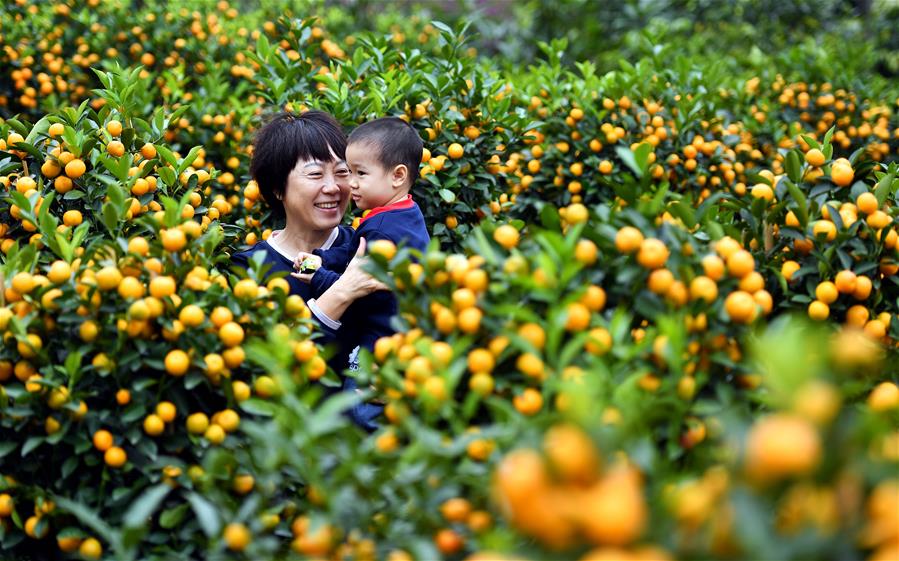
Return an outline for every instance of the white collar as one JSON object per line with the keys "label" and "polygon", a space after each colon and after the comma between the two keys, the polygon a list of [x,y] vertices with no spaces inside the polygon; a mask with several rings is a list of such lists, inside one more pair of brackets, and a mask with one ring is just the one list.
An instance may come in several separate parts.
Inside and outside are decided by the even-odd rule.
{"label": "white collar", "polygon": [[[275,238],[284,230],[277,230],[272,232],[266,241],[271,248],[287,259],[293,261],[296,256],[289,255],[277,242]],[[338,237],[339,235],[339,227],[335,227],[332,231],[328,238],[320,248],[320,249],[325,250],[330,249]]]}

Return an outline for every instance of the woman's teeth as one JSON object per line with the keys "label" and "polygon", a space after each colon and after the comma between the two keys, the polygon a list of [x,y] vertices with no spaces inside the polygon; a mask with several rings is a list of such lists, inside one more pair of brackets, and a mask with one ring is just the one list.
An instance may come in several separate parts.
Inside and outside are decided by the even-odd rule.
{"label": "woman's teeth", "polygon": [[327,203],[318,203],[314,205],[315,207],[323,209],[333,209],[337,208],[338,204],[337,202],[329,202]]}

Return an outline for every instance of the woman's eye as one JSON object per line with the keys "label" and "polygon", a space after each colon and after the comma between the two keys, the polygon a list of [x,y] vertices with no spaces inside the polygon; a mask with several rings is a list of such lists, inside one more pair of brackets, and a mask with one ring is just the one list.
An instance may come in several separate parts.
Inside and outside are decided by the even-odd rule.
{"label": "woman's eye", "polygon": [[343,169],[338,169],[340,170],[336,170],[335,175],[338,177],[343,178],[348,177],[350,173],[349,170]]}
{"label": "woman's eye", "polygon": [[315,172],[317,173],[313,173],[307,174],[307,176],[308,178],[314,180],[321,179],[323,174]]}

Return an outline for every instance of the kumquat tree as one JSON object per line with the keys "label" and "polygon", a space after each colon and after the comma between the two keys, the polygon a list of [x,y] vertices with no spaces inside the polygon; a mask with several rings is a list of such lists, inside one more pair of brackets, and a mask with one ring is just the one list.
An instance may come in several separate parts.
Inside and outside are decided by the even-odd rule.
{"label": "kumquat tree", "polygon": [[[0,559],[446,561],[899,560],[899,91],[895,1],[664,0],[645,2],[450,0],[444,2],[159,0],[8,0],[0,15]],[[358,350],[352,371],[339,366],[341,338],[295,278],[256,252],[240,267],[231,256],[276,243],[286,223],[272,192],[257,175],[257,132],[278,113],[298,120],[311,109],[328,113],[347,134],[380,116],[403,119],[424,144],[411,191],[431,240],[424,252],[396,239],[371,241],[358,252],[359,274],[391,291],[396,305],[389,334]],[[349,234],[379,212],[337,206],[325,207]],[[354,190],[366,180],[346,150],[345,180]],[[367,431],[352,416],[366,406],[378,412]]]}

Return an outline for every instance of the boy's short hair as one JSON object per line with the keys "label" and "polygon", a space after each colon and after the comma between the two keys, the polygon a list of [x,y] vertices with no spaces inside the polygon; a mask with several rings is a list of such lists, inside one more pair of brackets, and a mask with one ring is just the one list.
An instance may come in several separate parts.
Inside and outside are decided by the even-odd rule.
{"label": "boy's short hair", "polygon": [[335,154],[340,160],[345,160],[346,138],[342,128],[330,114],[316,110],[311,110],[301,114],[283,112],[278,114],[256,132],[253,144],[253,153],[250,169],[251,175],[257,183],[260,191],[275,216],[281,218],[285,214],[283,202],[288,176],[300,159],[332,162]]}
{"label": "boy's short hair", "polygon": [[375,148],[375,157],[385,169],[391,169],[398,165],[402,164],[407,167],[410,179],[410,188],[418,178],[423,151],[423,142],[416,130],[402,119],[395,117],[384,117],[361,124],[353,130],[349,136],[348,143],[365,143]]}

